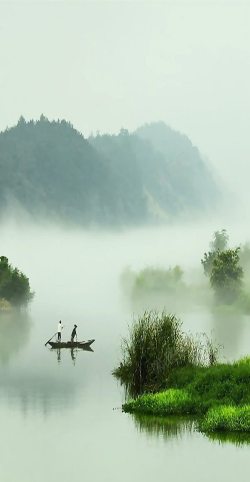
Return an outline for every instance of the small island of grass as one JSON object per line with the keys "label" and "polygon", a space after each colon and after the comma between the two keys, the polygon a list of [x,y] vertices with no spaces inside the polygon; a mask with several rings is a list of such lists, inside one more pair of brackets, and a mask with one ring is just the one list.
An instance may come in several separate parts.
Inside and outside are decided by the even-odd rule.
{"label": "small island of grass", "polygon": [[250,358],[246,358],[233,363],[218,363],[217,358],[218,350],[209,339],[196,338],[181,332],[181,322],[172,315],[152,313],[146,313],[132,325],[129,339],[123,341],[123,360],[114,373],[126,386],[133,398],[123,405],[123,410],[127,412],[160,416],[179,415],[191,415],[197,418],[197,427],[200,431],[209,432],[223,431],[230,432],[250,432]]}

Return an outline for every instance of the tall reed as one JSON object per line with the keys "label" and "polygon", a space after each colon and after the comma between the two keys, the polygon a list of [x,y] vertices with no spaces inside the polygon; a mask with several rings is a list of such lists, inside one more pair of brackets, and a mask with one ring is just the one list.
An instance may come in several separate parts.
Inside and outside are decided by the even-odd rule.
{"label": "tall reed", "polygon": [[122,347],[123,359],[118,368],[113,372],[115,376],[119,377],[133,395],[142,393],[144,391],[153,391],[166,385],[166,379],[172,370],[179,367],[190,366],[198,366],[209,362],[208,342],[198,337],[193,337],[182,332],[181,328],[182,324],[176,316],[165,312],[159,313],[150,311],[146,312],[135,321],[130,328],[128,338],[123,340]]}

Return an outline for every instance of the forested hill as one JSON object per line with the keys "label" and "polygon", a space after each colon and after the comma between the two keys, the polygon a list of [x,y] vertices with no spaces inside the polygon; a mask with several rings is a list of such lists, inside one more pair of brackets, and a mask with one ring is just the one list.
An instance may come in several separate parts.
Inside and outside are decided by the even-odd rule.
{"label": "forested hill", "polygon": [[22,117],[16,126],[0,133],[0,213],[4,214],[20,207],[37,219],[42,218],[86,225],[135,225],[151,222],[160,222],[210,209],[215,205],[218,198],[218,189],[199,152],[186,137],[170,129],[163,123],[147,125],[130,134],[123,128],[119,135],[98,135],[86,139],[65,120],[49,122],[43,115],[40,120],[26,122]]}

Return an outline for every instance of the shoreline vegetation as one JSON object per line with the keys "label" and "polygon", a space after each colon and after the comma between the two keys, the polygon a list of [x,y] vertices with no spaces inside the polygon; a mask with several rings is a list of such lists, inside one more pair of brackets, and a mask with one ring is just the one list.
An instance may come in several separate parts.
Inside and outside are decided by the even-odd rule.
{"label": "shoreline vegetation", "polygon": [[[123,411],[138,414],[158,416],[192,416],[197,418],[195,423],[198,430],[206,433],[221,432],[250,432],[250,356],[233,363],[218,363],[219,348],[205,335],[192,336],[181,331],[182,322],[171,314],[147,311],[131,325],[128,338],[123,340],[122,348],[123,358],[120,364],[113,373],[125,386],[127,393],[133,398],[123,405]],[[232,248],[228,246],[229,238],[226,229],[214,232],[209,248],[201,260],[206,282],[188,285],[183,278],[183,271],[179,265],[169,269],[148,267],[137,273],[128,268],[122,273],[121,280],[123,290],[134,306],[147,306],[148,301],[151,306],[163,302],[165,306],[173,307],[175,302],[183,308],[193,305],[203,304],[218,312],[229,314],[234,312],[240,314],[250,314],[249,282],[250,278],[250,245],[246,244]]]}
{"label": "shoreline vegetation", "polygon": [[211,367],[207,367],[197,368],[193,367],[180,369],[173,372],[168,384],[169,388],[160,392],[144,394],[123,404],[123,408],[124,412],[162,416],[176,415],[183,416],[185,415],[197,417],[195,425],[200,432],[250,432],[250,389],[249,385],[250,377],[250,358],[246,358],[232,364],[217,364]]}
{"label": "shoreline vegetation", "polygon": [[226,229],[215,231],[208,250],[200,261],[202,270],[193,271],[191,279],[179,265],[165,267],[147,266],[139,271],[135,271],[128,266],[122,272],[120,278],[121,287],[125,298],[135,312],[155,308],[160,311],[167,305],[170,312],[185,311],[198,307],[208,307],[213,311],[224,311],[245,314],[250,314],[250,247],[249,242],[235,247],[229,247],[229,236]]}
{"label": "shoreline vegetation", "polygon": [[139,317],[130,328],[129,337],[122,343],[123,360],[113,373],[125,386],[128,395],[133,398],[123,404],[123,411],[140,415],[167,416],[190,416],[195,418],[195,427],[202,432],[250,432],[250,356],[232,363],[218,363],[219,347],[214,345],[209,338],[203,335],[192,336],[184,333],[181,328],[182,324],[174,315],[154,312],[145,312],[143,316]]}
{"label": "shoreline vegetation", "polygon": [[8,258],[4,256],[0,256],[0,313],[4,313],[9,312],[15,309],[19,310],[22,308],[27,307],[28,303],[33,299],[34,295],[30,288],[29,278],[17,268],[12,266],[9,262]]}

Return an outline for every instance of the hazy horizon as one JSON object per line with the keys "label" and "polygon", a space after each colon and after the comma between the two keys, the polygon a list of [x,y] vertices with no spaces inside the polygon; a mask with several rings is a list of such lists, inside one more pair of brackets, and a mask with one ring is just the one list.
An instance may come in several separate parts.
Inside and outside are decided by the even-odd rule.
{"label": "hazy horizon", "polygon": [[0,102],[1,107],[0,130],[16,123],[21,114],[27,119],[38,118],[42,112],[49,118],[65,118],[86,136],[93,132],[117,132],[122,127],[132,130],[146,122],[162,120],[175,129],[186,134],[213,165],[232,191],[239,192],[247,189],[248,160],[250,152],[250,142],[248,136],[248,115],[250,99],[248,89],[250,79],[249,50],[250,41],[249,22],[250,6],[248,2],[192,2],[186,1],[178,2],[55,2],[19,1],[0,3],[0,57],[1,61]]}

